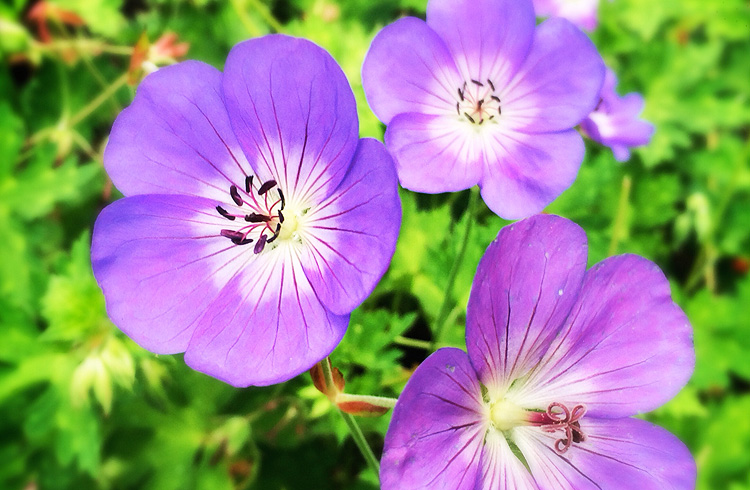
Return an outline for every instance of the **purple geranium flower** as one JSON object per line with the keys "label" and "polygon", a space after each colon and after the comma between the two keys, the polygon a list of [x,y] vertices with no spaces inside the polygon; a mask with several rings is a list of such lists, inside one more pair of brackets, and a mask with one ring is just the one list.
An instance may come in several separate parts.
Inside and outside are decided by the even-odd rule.
{"label": "purple geranium flower", "polygon": [[350,312],[368,296],[386,269],[394,251],[401,216],[394,165],[383,145],[373,139],[358,139],[358,123],[354,96],[342,71],[326,51],[307,41],[278,35],[247,41],[232,48],[223,73],[200,62],[185,62],[160,70],[144,79],[131,106],[122,112],[115,122],[104,159],[108,173],[126,197],[106,207],[95,224],[92,251],[93,271],[105,295],[109,314],[115,324],[147,350],[163,354],[185,352],[185,360],[191,367],[236,386],[263,385],[283,381],[305,370],[331,352],[346,331]]}
{"label": "purple geranium flower", "polygon": [[537,27],[531,0],[429,0],[427,7],[427,22],[408,17],[387,26],[374,39],[363,66],[363,82],[369,103],[376,115],[388,126],[384,139],[395,160],[401,185],[411,190],[432,193],[462,190],[479,183],[485,203],[496,213],[505,218],[520,218],[541,210],[573,182],[584,155],[583,139],[573,128],[595,108],[604,75],[604,65],[594,46],[586,36],[568,21],[553,18]]}
{"label": "purple geranium flower", "polygon": [[611,69],[607,68],[604,83],[600,96],[600,102],[596,109],[581,123],[581,128],[591,139],[611,148],[616,159],[621,162],[630,159],[629,148],[648,144],[654,132],[654,126],[650,123],[639,118],[644,106],[644,99],[639,93],[630,93],[621,97],[616,93],[617,77]]}
{"label": "purple geranium flower", "polygon": [[467,309],[467,353],[449,347],[433,353],[413,374],[396,405],[385,442],[381,474],[383,489],[494,489],[694,489],[696,466],[687,448],[666,430],[630,416],[658,407],[677,393],[690,377],[694,364],[691,327],[684,313],[671,299],[668,281],[654,263],[634,255],[613,256],[586,271],[587,251],[585,232],[569,220],[542,214],[503,228],[478,266]]}
{"label": "purple geranium flower", "polygon": [[581,28],[588,30],[593,30],[597,27],[598,21],[597,15],[599,0],[533,0],[534,7],[536,11],[537,15],[544,17],[549,16],[566,18]]}

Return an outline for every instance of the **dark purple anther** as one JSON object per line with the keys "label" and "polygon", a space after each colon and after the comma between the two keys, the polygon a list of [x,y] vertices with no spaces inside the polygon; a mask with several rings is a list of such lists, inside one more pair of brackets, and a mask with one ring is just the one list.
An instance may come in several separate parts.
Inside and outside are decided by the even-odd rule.
{"label": "dark purple anther", "polygon": [[484,85],[484,84],[476,80],[472,79],[471,82],[480,87],[483,87]]}
{"label": "dark purple anther", "polygon": [[245,177],[245,190],[249,195],[252,189],[253,177],[254,176],[250,175]]}
{"label": "dark purple anther", "polygon": [[494,85],[492,81],[489,78],[487,81],[491,88],[493,92],[496,90]]}
{"label": "dark purple anther", "polygon": [[281,203],[280,209],[283,210],[285,207],[285,198],[283,193],[281,189],[279,188],[277,189]]}
{"label": "dark purple anther", "polygon": [[233,184],[230,188],[230,196],[237,206],[241,206],[244,202],[239,194],[237,187]]}
{"label": "dark purple anther", "polygon": [[266,243],[267,238],[265,234],[262,234],[258,240],[254,248],[254,254],[258,254],[263,251],[264,248]]}
{"label": "dark purple anther", "polygon": [[266,243],[270,243],[274,241],[278,236],[280,232],[281,228],[281,224],[279,223],[278,222],[275,230],[273,236],[266,241]]}
{"label": "dark purple anther", "polygon": [[262,195],[272,188],[277,184],[275,180],[270,180],[266,181],[259,189],[257,194]]}
{"label": "dark purple anther", "polygon": [[464,112],[464,116],[472,123],[475,123],[475,121],[468,113]]}
{"label": "dark purple anther", "polygon": [[223,217],[231,221],[235,221],[235,216],[229,214],[225,209],[220,206],[217,206],[216,209],[219,214]]}
{"label": "dark purple anther", "polygon": [[283,223],[284,221],[284,216],[281,210],[279,210],[278,215],[279,219],[279,223]]}
{"label": "dark purple anther", "polygon": [[244,219],[248,222],[255,223],[260,223],[267,222],[271,221],[272,218],[268,216],[256,213],[249,213],[251,214],[246,215]]}

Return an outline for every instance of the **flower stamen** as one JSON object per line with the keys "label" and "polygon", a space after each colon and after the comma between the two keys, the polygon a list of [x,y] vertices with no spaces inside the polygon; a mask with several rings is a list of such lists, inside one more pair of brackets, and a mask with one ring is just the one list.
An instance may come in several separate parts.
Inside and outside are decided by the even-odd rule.
{"label": "flower stamen", "polygon": [[457,89],[459,99],[456,104],[457,115],[462,119],[464,118],[473,124],[482,125],[484,122],[493,120],[495,116],[502,114],[501,105],[501,99],[495,94],[496,90],[495,84],[489,79],[484,83],[478,80],[470,79],[470,83],[475,87],[472,90],[468,82],[464,82],[462,86]]}
{"label": "flower stamen", "polygon": [[576,405],[571,409],[559,402],[553,402],[547,408],[545,412],[539,412],[535,413],[531,421],[532,425],[540,427],[544,432],[553,433],[560,431],[564,431],[564,436],[556,440],[554,446],[555,451],[559,454],[563,454],[570,448],[573,443],[579,443],[587,439],[580,425],[580,419],[586,414],[586,409],[584,405]]}
{"label": "flower stamen", "polygon": [[[253,175],[245,176],[244,184],[245,196],[241,195],[240,189],[235,185],[230,185],[229,194],[233,202],[238,208],[246,205],[251,208],[250,212],[235,214],[220,206],[216,206],[216,211],[224,218],[232,222],[241,217],[245,224],[236,230],[222,229],[220,235],[230,239],[235,245],[243,245],[255,242],[254,253],[258,254],[262,252],[267,244],[271,243],[279,237],[285,217],[282,212],[286,204],[284,194],[273,179],[264,182],[256,190],[253,185]],[[277,187],[278,199],[269,200],[269,191],[275,187]],[[253,238],[249,238],[250,233],[259,234]],[[264,198],[258,200],[255,194]]]}

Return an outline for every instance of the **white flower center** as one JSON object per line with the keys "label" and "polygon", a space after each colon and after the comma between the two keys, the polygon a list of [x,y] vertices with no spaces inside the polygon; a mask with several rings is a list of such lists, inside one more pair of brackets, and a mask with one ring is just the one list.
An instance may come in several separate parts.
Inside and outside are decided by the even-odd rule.
{"label": "white flower center", "polygon": [[507,431],[522,425],[528,425],[528,412],[515,404],[505,399],[490,404],[490,418],[493,426],[500,431]]}
{"label": "white flower center", "polygon": [[468,82],[464,82],[463,86],[457,89],[457,96],[456,111],[458,116],[461,120],[478,126],[487,123],[497,123],[496,118],[502,114],[501,104],[501,100],[496,93],[496,88],[494,84],[491,80],[481,81],[472,79]]}

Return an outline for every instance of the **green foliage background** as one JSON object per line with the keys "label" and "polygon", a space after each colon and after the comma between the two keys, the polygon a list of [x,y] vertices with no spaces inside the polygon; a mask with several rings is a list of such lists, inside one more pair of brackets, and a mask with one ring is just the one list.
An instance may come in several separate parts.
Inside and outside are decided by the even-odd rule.
{"label": "green foliage background", "polygon": [[[358,453],[339,414],[304,375],[278,386],[238,390],[186,368],[180,356],[155,356],[135,345],[108,321],[101,294],[90,272],[89,249],[91,227],[98,212],[117,195],[103,170],[101,156],[113,119],[132,99],[135,90],[125,83],[130,51],[144,31],[152,42],[168,31],[191,43],[188,56],[221,67],[232,44],[274,31],[310,38],[330,51],[347,73],[357,96],[362,135],[382,138],[383,128],[367,107],[360,81],[360,64],[376,30],[402,15],[424,15],[425,0],[59,0],[46,3],[80,15],[86,26],[73,28],[52,19],[47,23],[53,40],[43,44],[24,0],[3,0],[0,11],[0,489],[375,489],[377,480]],[[676,301],[686,310],[694,326],[697,364],[692,381],[673,401],[646,417],[676,433],[690,448],[699,464],[699,489],[750,490],[750,36],[750,4],[745,0],[617,0],[600,5],[601,26],[590,35],[621,79],[620,91],[642,91],[647,101],[645,117],[657,125],[656,137],[627,164],[616,164],[609,150],[590,143],[578,181],[547,210],[573,219],[586,229],[590,242],[590,265],[613,253],[636,252],[658,263],[670,279]],[[451,268],[467,223],[468,192],[431,196],[402,192],[404,219],[393,265],[371,298],[353,314],[350,329],[331,359],[346,375],[348,392],[397,396],[414,367],[427,355]],[[456,283],[448,297],[447,322],[440,343],[462,347],[465,307],[474,270],[486,246],[504,223],[480,204]],[[371,445],[379,452],[389,415],[361,421]]]}

